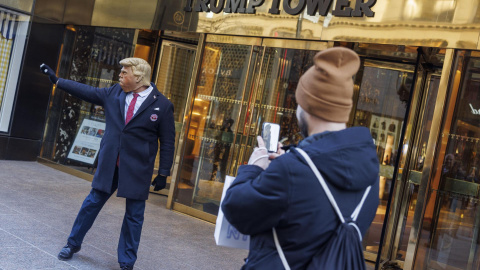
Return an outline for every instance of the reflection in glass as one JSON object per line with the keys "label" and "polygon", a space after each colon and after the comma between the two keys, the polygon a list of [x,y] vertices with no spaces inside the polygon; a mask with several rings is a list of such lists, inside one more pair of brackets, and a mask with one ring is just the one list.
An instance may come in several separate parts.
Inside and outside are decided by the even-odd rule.
{"label": "reflection in glass", "polygon": [[174,197],[177,202],[214,215],[217,214],[225,177],[228,170],[230,150],[233,143],[237,125],[237,121],[243,102],[243,93],[249,67],[249,59],[251,55],[251,46],[228,44],[206,43],[198,77],[192,112],[190,116],[178,185]]}
{"label": "reflection in glass", "polygon": [[263,60],[261,77],[260,77],[256,102],[262,105],[255,111],[258,112],[258,124],[260,125],[264,122],[271,122],[280,124],[280,140],[284,145],[297,144],[303,137],[300,133],[296,117],[296,112],[297,104],[295,98],[295,91],[300,78],[313,64],[313,58],[317,51],[267,47],[265,50],[265,55]]}
{"label": "reflection in glass", "polygon": [[[405,187],[403,203],[406,204],[400,220],[401,226],[400,238],[398,240],[398,249],[395,258],[404,261],[406,256],[408,242],[413,222],[414,215],[416,208],[418,193],[422,176],[422,172],[426,155],[426,150],[429,134],[431,130],[431,124],[435,107],[435,103],[438,91],[440,80],[440,76],[436,75],[428,75],[427,78],[426,88],[427,94],[423,111],[423,116],[420,123],[418,123],[420,132],[417,138],[416,147],[414,147],[415,152],[411,152],[410,169],[408,173],[408,180]],[[400,164],[399,167],[404,169],[404,165]]]}
{"label": "reflection in glass", "polygon": [[296,144],[301,138],[295,115],[296,108],[295,91],[299,78],[311,66],[315,51],[230,44],[206,43],[197,84],[194,102],[189,124],[180,175],[174,197],[177,202],[214,215],[217,215],[225,174],[235,175],[239,166],[246,163],[256,143],[256,136],[261,134],[261,128],[264,122],[276,123],[280,125],[278,133],[284,144]]}
{"label": "reflection in glass", "polygon": [[[195,48],[183,46],[177,43],[172,43],[165,41],[162,46],[162,50],[156,82],[156,85],[160,92],[168,98],[174,104],[175,138],[175,149],[178,149],[179,136],[181,132],[183,125],[185,111],[187,104],[188,93],[190,85],[191,76],[194,65],[196,50]],[[158,151],[155,163],[152,179],[157,175],[160,155]],[[165,191],[170,189],[171,177],[170,175],[167,179],[167,184]]]}
{"label": "reflection in glass", "polygon": [[[479,174],[478,169],[480,165],[479,151],[480,129],[480,114],[478,110],[480,106],[480,57],[475,52],[467,53],[459,52],[457,56],[457,72],[453,79],[450,103],[446,108],[447,114],[443,130],[440,154],[437,160],[437,173],[432,180],[429,199],[425,212],[422,229],[418,246],[418,254],[415,263],[415,269],[478,269],[480,265],[479,243],[480,211],[478,198],[479,194]],[[460,76],[463,72],[463,77],[460,83]]]}
{"label": "reflection in glass", "polygon": [[370,228],[364,238],[363,243],[366,251],[374,253],[378,252],[380,237],[384,220],[387,202],[390,195],[390,188],[395,168],[397,152],[399,145],[399,141],[402,131],[403,123],[406,111],[406,105],[409,101],[409,92],[412,87],[414,66],[401,64],[389,63],[385,63],[374,61],[365,61],[365,65],[360,71],[361,77],[357,76],[356,83],[360,85],[358,92],[358,99],[353,103],[357,105],[354,113],[353,126],[364,126],[369,128],[377,148],[377,154],[380,164],[380,179],[379,194],[380,204],[375,218]]}

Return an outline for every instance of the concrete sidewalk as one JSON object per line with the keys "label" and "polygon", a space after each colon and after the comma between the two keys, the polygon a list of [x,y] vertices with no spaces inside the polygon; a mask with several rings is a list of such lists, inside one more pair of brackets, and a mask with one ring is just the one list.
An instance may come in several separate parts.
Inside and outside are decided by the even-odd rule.
{"label": "concrete sidewalk", "polygon": [[[9,161],[1,160],[0,165],[0,270],[57,269],[61,270],[70,269],[118,269],[116,250],[125,207],[125,199],[112,196],[100,213],[94,225],[85,238],[81,251],[74,255],[73,259],[67,262],[59,261],[56,256],[65,243],[76,215],[84,199],[90,190],[90,182],[45,166],[35,162]],[[248,251],[217,247],[213,237],[215,225],[165,209],[166,197],[155,194],[151,194],[146,206],[144,226],[135,269],[210,269],[214,270],[225,269],[240,269]]]}

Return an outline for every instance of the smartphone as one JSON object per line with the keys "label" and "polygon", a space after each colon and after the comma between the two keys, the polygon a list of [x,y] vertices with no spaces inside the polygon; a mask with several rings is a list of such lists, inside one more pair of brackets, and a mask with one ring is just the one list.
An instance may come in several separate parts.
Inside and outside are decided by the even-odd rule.
{"label": "smartphone", "polygon": [[264,122],[262,128],[262,135],[261,135],[265,143],[265,147],[267,148],[268,152],[277,152],[277,148],[279,139],[280,131],[280,125],[275,123]]}

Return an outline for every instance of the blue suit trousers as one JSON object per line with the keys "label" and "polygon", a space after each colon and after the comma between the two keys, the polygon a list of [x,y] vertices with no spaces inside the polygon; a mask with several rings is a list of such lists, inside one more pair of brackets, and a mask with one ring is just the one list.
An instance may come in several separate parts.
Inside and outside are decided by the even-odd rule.
{"label": "blue suit trousers", "polygon": [[[134,266],[137,257],[137,252],[140,241],[142,227],[144,219],[145,200],[126,199],[126,207],[118,245],[118,261],[121,266],[128,265]],[[72,246],[77,247],[81,245],[86,234],[93,224],[100,211],[106,202],[118,187],[118,166],[115,171],[111,192],[107,193],[94,189],[91,190],[90,194],[86,197],[74,222],[71,233],[68,239],[68,243]]]}

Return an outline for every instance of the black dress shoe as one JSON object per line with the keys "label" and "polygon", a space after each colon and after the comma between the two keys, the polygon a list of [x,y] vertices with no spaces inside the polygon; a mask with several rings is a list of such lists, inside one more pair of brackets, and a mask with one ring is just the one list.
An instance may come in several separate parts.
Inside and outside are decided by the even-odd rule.
{"label": "black dress shoe", "polygon": [[133,270],[133,266],[129,265],[124,265],[126,266],[121,266],[121,270]]}
{"label": "black dress shoe", "polygon": [[61,260],[69,260],[72,258],[73,254],[79,252],[81,248],[82,247],[74,247],[68,244],[64,246],[58,255],[58,259]]}

